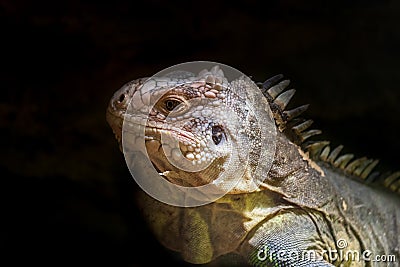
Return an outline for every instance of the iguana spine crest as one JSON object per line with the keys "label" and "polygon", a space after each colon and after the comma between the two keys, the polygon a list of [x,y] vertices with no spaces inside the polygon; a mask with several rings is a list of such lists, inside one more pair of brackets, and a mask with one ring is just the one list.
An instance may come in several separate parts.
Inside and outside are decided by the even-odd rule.
{"label": "iguana spine crest", "polygon": [[314,120],[298,117],[306,111],[309,105],[303,105],[290,110],[285,110],[289,102],[294,95],[296,91],[295,89],[286,90],[290,84],[290,80],[283,80],[283,75],[279,74],[269,79],[263,83],[258,83],[263,93],[266,97],[271,107],[278,130],[284,133],[294,143],[300,146],[309,156],[312,160],[325,163],[350,175],[356,177],[366,183],[379,182],[394,192],[400,193],[400,171],[387,174],[381,174],[377,171],[373,172],[374,168],[379,164],[379,159],[370,159],[366,157],[354,158],[354,154],[346,154],[340,155],[344,145],[339,145],[331,151],[330,142],[322,140],[318,141],[306,141],[312,137],[323,133],[318,129],[309,129]]}

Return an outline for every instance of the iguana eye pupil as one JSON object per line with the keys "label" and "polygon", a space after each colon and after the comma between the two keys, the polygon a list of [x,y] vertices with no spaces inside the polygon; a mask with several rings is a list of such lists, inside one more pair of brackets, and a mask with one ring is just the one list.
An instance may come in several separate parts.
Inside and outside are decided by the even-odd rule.
{"label": "iguana eye pupil", "polygon": [[120,103],[124,101],[125,97],[125,94],[121,94],[119,97],[119,101]]}
{"label": "iguana eye pupil", "polygon": [[166,100],[165,103],[165,108],[169,111],[175,110],[174,109],[175,107],[179,105],[180,102],[175,100]]}
{"label": "iguana eye pupil", "polygon": [[221,142],[221,141],[223,137],[223,131],[222,127],[218,126],[213,126],[212,129],[212,139],[216,146],[217,145]]}

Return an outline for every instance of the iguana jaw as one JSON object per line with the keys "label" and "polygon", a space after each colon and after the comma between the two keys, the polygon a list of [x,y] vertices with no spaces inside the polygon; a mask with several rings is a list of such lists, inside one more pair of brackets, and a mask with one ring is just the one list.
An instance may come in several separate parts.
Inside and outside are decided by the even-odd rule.
{"label": "iguana jaw", "polygon": [[[137,127],[141,126],[145,126],[145,136],[144,136],[147,152],[151,157],[153,164],[160,173],[166,173],[167,170],[171,171],[174,167],[169,164],[165,164],[169,161],[166,157],[165,152],[161,147],[161,135],[162,133],[176,138],[182,142],[179,142],[182,153],[190,151],[192,147],[190,146],[185,146],[183,142],[190,143],[194,143],[195,141],[193,137],[190,133],[181,131],[174,131],[163,128],[152,127],[145,125],[136,124]],[[114,98],[108,107],[106,115],[106,119],[112,130],[119,144],[120,150],[123,151],[122,144],[122,132],[124,120],[127,118],[126,113],[126,106],[122,106],[117,108],[115,104],[116,100]],[[179,179],[178,175],[174,175],[174,179],[168,177],[166,174],[165,178],[180,185],[188,185],[183,179]],[[158,158],[154,156],[158,154]],[[195,183],[198,184],[199,180]]]}

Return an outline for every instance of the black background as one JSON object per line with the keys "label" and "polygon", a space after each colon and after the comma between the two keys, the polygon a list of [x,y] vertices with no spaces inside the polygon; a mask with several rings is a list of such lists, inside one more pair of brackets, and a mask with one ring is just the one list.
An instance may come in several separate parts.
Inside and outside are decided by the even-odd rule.
{"label": "black background", "polygon": [[77,266],[138,266],[177,263],[154,239],[139,216],[133,200],[133,193],[137,188],[127,169],[114,137],[105,120],[105,111],[112,93],[126,82],[139,77],[151,75],[174,64],[197,60],[217,61],[237,68],[258,82],[282,72],[298,91],[290,106],[311,103],[307,116],[313,118],[333,145],[344,144],[347,151],[380,159],[384,169],[398,168],[400,143],[398,139],[400,85],[400,1],[275,1],[219,2],[207,1],[157,2],[112,1],[103,4],[96,1],[0,1],[1,56],[0,137],[1,148],[0,221],[0,266],[15,266],[36,264],[52,266],[72,265]]}

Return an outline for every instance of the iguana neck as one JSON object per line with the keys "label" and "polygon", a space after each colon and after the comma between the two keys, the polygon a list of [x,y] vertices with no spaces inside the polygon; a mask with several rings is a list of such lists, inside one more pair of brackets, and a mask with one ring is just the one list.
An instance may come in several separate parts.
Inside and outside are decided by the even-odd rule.
{"label": "iguana neck", "polygon": [[238,252],[249,234],[254,229],[267,218],[271,218],[287,210],[302,210],[306,213],[312,209],[323,210],[323,206],[328,202],[334,190],[328,193],[329,188],[317,165],[313,162],[302,152],[299,147],[288,140],[284,134],[278,133],[277,140],[277,147],[273,164],[260,190],[249,193],[228,194],[217,200],[206,205],[193,208],[183,208],[171,206],[155,200],[141,192],[138,203],[145,217],[148,221],[156,236],[161,243],[172,250],[179,251],[186,261],[194,263],[207,263],[222,255],[233,252]]}
{"label": "iguana neck", "polygon": [[319,208],[325,205],[332,199],[334,190],[325,177],[324,171],[302,151],[300,147],[288,140],[286,136],[279,132],[277,135],[277,142],[275,156],[271,169],[268,173],[263,185],[267,189],[278,193],[286,200],[297,205],[310,208]]}

